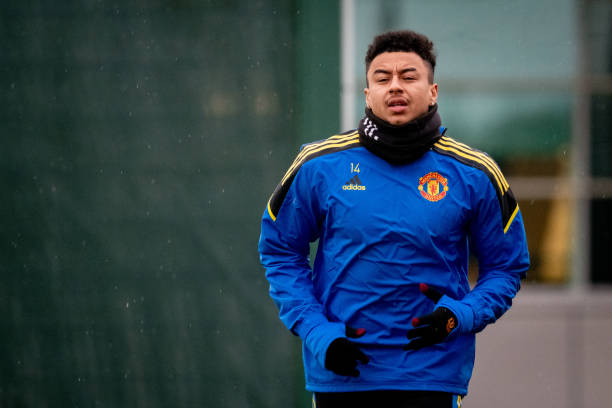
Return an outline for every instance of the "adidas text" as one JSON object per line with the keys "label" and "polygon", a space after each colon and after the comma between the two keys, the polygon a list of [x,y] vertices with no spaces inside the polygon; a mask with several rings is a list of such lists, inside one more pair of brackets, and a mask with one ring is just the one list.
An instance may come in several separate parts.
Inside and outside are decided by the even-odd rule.
{"label": "adidas text", "polygon": [[342,189],[345,190],[366,190],[366,187],[363,185],[359,185],[352,184],[348,185],[343,185]]}

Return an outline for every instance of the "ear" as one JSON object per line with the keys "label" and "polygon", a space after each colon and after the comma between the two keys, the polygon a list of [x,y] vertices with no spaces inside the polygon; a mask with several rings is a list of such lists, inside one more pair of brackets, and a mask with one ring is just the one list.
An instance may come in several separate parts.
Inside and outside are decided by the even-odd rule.
{"label": "ear", "polygon": [[430,85],[430,105],[432,106],[436,104],[437,103],[438,93],[438,84],[436,83],[432,83],[434,84]]}
{"label": "ear", "polygon": [[369,88],[365,87],[367,88],[364,88],[364,92],[365,98],[366,107],[371,109],[370,99],[370,95]]}

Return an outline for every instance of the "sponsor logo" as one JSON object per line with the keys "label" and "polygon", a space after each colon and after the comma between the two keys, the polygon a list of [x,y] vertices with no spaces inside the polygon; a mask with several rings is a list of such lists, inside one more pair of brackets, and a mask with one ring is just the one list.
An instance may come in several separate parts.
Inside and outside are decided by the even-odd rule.
{"label": "sponsor logo", "polygon": [[449,189],[447,183],[449,181],[437,172],[430,172],[424,176],[419,179],[419,184],[418,189],[423,197],[429,201],[434,202],[439,201],[445,197]]}
{"label": "sponsor logo", "polygon": [[353,177],[342,186],[343,191],[344,190],[366,190],[366,188],[361,181],[358,176],[359,175],[356,175]]}

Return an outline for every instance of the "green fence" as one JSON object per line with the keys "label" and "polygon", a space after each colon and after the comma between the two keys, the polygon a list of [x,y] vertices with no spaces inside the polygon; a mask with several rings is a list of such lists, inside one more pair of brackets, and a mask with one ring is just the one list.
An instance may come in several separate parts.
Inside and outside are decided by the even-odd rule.
{"label": "green fence", "polygon": [[[338,4],[302,1],[159,1],[111,2],[46,1],[11,2],[0,9],[0,163],[2,183],[0,249],[0,309],[2,313],[0,364],[0,407],[130,406],[153,407],[268,407],[307,406],[309,397],[304,390],[298,340],[289,334],[278,319],[257,254],[259,219],[268,198],[302,140],[325,137],[337,130]],[[322,87],[325,91],[317,109],[303,110]],[[311,33],[308,28],[314,20],[328,29]],[[305,134],[317,114],[315,130],[323,135]],[[327,64],[307,65],[318,56]],[[320,77],[334,78],[321,86]]]}

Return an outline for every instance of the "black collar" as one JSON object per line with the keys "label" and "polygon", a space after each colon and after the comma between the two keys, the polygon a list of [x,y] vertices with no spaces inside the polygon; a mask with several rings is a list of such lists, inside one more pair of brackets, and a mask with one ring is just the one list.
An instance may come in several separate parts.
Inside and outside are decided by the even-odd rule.
{"label": "black collar", "polygon": [[432,147],[435,142],[441,137],[440,130],[441,121],[436,104],[430,107],[426,114],[406,124],[399,126],[392,125],[374,115],[371,109],[367,108],[365,112],[366,116],[360,121],[358,131],[361,144],[374,154],[393,164],[405,164],[416,160]]}

